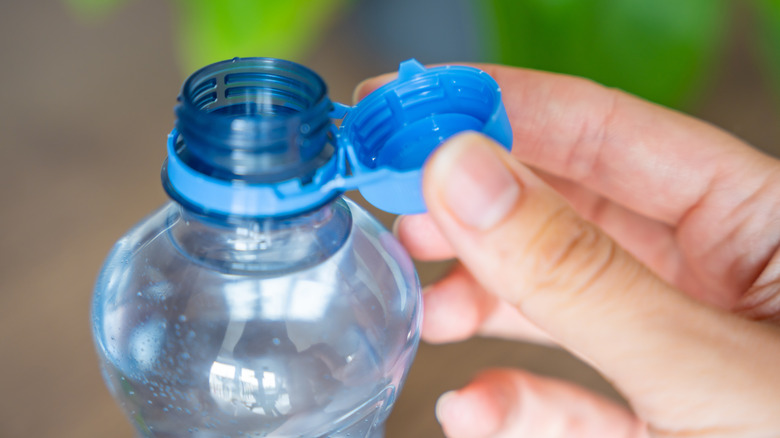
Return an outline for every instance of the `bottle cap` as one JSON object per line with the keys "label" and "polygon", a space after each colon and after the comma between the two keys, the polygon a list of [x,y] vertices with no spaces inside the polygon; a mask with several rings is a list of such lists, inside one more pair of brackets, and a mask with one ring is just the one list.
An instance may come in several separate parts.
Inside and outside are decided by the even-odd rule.
{"label": "bottle cap", "polygon": [[[168,159],[163,168],[163,183],[169,195],[178,201],[207,214],[247,216],[289,216],[316,208],[344,191],[358,189],[367,201],[378,208],[395,214],[418,214],[426,211],[421,184],[422,168],[427,157],[448,137],[463,131],[477,131],[491,137],[507,149],[511,149],[512,133],[498,84],[486,72],[468,66],[447,66],[426,68],[414,59],[401,63],[397,78],[371,93],[353,107],[335,103],[330,118],[341,122],[338,127],[332,123],[327,129],[335,151],[314,171],[276,181],[254,179],[231,172],[228,176],[206,172],[198,160],[187,161],[186,141],[201,140],[175,128],[168,138]],[[305,75],[316,74],[294,63],[266,58],[243,58],[216,64],[232,71],[247,63],[256,71],[261,64],[267,69],[284,65],[287,72],[298,66]],[[243,81],[251,80],[253,99],[257,98],[258,89],[264,94],[268,88],[265,82],[278,82],[278,75],[264,72],[259,75],[242,75]],[[254,114],[250,117],[239,117],[240,123],[227,119],[227,126],[241,126],[268,117],[263,114]],[[294,130],[309,135],[311,123],[300,123]],[[230,95],[230,74],[226,74],[224,95]],[[208,78],[208,92],[218,86],[218,80]],[[258,155],[262,163],[268,162],[269,151]],[[196,89],[203,95],[203,86]]]}
{"label": "bottle cap", "polygon": [[512,138],[511,128],[502,100],[499,86],[487,73],[474,67],[458,66],[446,66],[427,69],[414,59],[401,63],[397,78],[368,95],[354,107],[340,107],[346,112],[338,134],[338,142],[346,151],[353,177],[368,176],[356,186],[366,200],[378,208],[395,214],[412,214],[426,212],[421,185],[422,168],[427,157],[445,140],[455,134],[466,131],[479,131],[511,150]]}

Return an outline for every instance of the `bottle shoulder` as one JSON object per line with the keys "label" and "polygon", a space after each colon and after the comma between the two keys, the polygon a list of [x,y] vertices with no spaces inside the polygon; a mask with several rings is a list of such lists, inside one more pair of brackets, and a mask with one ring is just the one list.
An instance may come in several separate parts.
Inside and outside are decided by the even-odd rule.
{"label": "bottle shoulder", "polygon": [[107,257],[107,261],[112,259],[118,257],[126,261],[137,254],[143,252],[148,245],[160,239],[165,232],[166,228],[174,221],[177,214],[177,205],[169,201],[159,207],[137,222],[121,237],[116,241]]}
{"label": "bottle shoulder", "polygon": [[204,276],[220,276],[262,278],[278,278],[299,274],[318,267],[322,269],[331,264],[354,264],[353,270],[375,271],[378,265],[389,266],[400,275],[416,275],[412,261],[404,249],[391,233],[375,218],[355,202],[345,197],[335,202],[326,216],[287,228],[271,225],[266,230],[261,222],[252,227],[234,228],[199,222],[188,217],[178,203],[168,202],[140,221],[117,241],[105,261],[98,280],[98,287],[105,288],[108,277],[154,273],[155,277],[177,278],[185,271],[191,275]]}

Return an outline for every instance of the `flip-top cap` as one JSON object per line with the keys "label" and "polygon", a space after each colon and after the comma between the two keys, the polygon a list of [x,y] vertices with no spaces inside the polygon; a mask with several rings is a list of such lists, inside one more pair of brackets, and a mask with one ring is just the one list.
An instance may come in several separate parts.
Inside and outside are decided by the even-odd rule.
{"label": "flip-top cap", "polygon": [[[185,82],[177,109],[177,126],[168,139],[168,158],[162,173],[164,187],[171,197],[189,208],[211,215],[251,217],[288,216],[315,209],[347,190],[358,189],[369,202],[382,210],[399,214],[414,214],[426,211],[422,195],[421,176],[423,164],[432,151],[451,135],[468,130],[482,132],[509,149],[512,141],[511,130],[498,85],[487,73],[473,67],[446,66],[427,69],[413,59],[402,63],[397,78],[368,95],[354,107],[330,103],[324,81],[314,72],[293,62],[269,58],[236,58],[205,67],[194,74]],[[339,128],[331,119],[342,119]]]}
{"label": "flip-top cap", "polygon": [[[487,73],[474,67],[458,66],[446,66],[427,69],[415,60],[407,60],[400,65],[398,77],[370,94],[352,108],[342,108],[347,111],[339,130],[338,142],[347,152],[352,173],[358,180],[356,185],[365,199],[378,208],[392,213],[403,214],[423,213],[426,209],[422,195],[421,178],[423,164],[436,147],[452,135],[466,131],[477,131],[491,137],[507,148],[511,149],[512,133],[498,84]],[[361,182],[361,176],[375,174]]]}

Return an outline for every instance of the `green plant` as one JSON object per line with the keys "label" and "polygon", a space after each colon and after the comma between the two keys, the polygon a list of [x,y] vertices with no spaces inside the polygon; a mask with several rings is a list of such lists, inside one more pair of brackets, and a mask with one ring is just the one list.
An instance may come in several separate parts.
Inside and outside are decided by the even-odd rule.
{"label": "green plant", "polygon": [[210,63],[238,56],[264,56],[300,60],[324,29],[334,14],[345,4],[347,0],[295,0],[273,1],[241,0],[177,0],[179,49],[183,64],[190,71]]}
{"label": "green plant", "polygon": [[[239,56],[264,56],[300,60],[315,43],[333,17],[350,0],[177,0],[173,2],[176,9],[176,30],[179,59],[184,72],[190,72],[210,63]],[[88,19],[100,19],[115,9],[126,0],[64,0],[77,15]]]}
{"label": "green plant", "polygon": [[780,96],[780,0],[756,0],[756,14],[758,21],[757,45],[759,50],[762,55],[763,63],[773,80],[773,84],[778,96]]}
{"label": "green plant", "polygon": [[[583,76],[671,107],[685,107],[706,85],[715,69],[718,56],[722,55],[734,2],[727,0],[470,0],[476,20],[483,23],[484,31],[494,36],[484,51],[494,54],[493,62]],[[190,72],[209,63],[238,56],[272,56],[300,61],[313,46],[335,14],[352,0],[175,0],[179,58],[184,72]],[[755,0],[742,4],[751,6],[757,20],[756,47],[769,78],[773,80],[780,97],[780,0]],[[126,0],[63,0],[80,15],[94,20],[104,16]]]}

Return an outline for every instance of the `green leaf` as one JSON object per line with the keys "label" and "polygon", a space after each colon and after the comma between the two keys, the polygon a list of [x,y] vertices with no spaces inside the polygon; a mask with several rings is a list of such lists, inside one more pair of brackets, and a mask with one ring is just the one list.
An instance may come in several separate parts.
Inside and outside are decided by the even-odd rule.
{"label": "green leaf", "polygon": [[587,77],[609,86],[617,87],[651,100],[670,106],[678,107],[689,101],[704,83],[723,42],[727,20],[728,0],[488,0],[497,38],[497,61],[508,64]]}
{"label": "green leaf", "polygon": [[115,10],[120,5],[127,0],[64,0],[64,2],[68,8],[81,18],[89,20],[96,20],[102,18]]}
{"label": "green leaf", "polygon": [[264,56],[298,60],[317,42],[317,38],[335,14],[348,0],[219,0],[178,0],[176,4],[179,12],[178,21],[178,41],[184,72],[191,72],[210,63],[235,57]]}
{"label": "green leaf", "polygon": [[762,64],[765,68],[768,76],[771,80],[777,93],[780,95],[780,0],[756,0],[756,9],[759,26],[758,31],[759,40],[757,45],[763,56],[763,60]]}

